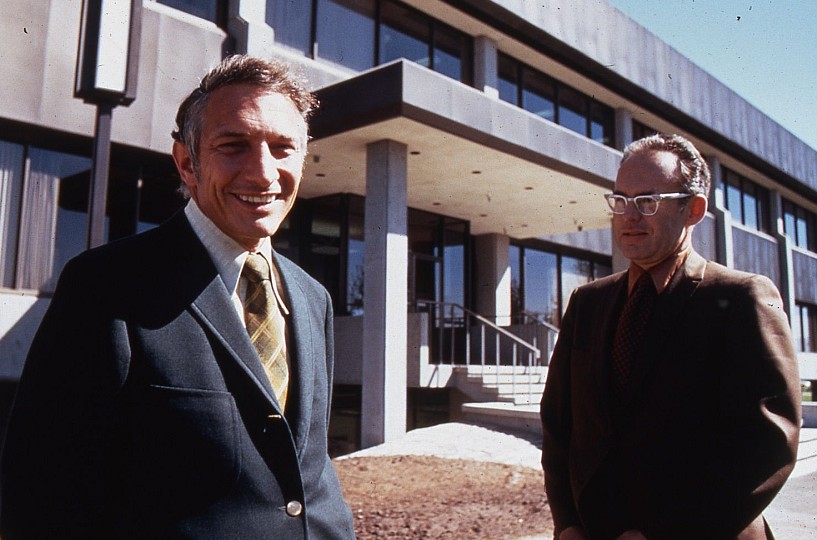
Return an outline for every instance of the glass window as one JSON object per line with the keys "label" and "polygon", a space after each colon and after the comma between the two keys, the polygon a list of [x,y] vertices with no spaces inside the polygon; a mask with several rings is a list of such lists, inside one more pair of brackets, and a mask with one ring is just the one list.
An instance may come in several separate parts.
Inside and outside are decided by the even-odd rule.
{"label": "glass window", "polygon": [[515,105],[520,105],[519,100],[519,63],[508,56],[500,53],[498,57],[499,98]]}
{"label": "glass window", "polygon": [[11,288],[15,286],[20,219],[20,211],[22,199],[24,152],[24,146],[0,140],[0,287],[6,287]]}
{"label": "glass window", "polygon": [[433,69],[437,72],[470,85],[472,81],[471,72],[472,58],[471,40],[464,34],[437,22],[434,28]]}
{"label": "glass window", "polygon": [[520,262],[521,252],[521,248],[514,245],[509,245],[509,262],[511,277],[511,306],[512,314],[518,321],[518,315],[524,310],[521,286],[521,267]]}
{"label": "glass window", "polygon": [[317,9],[316,39],[318,46],[317,56],[358,71],[369,69],[374,65],[374,43],[375,35],[374,0],[318,0]]}
{"label": "glass window", "polygon": [[300,0],[266,0],[266,22],[274,31],[275,42],[297,50],[307,56],[311,56],[312,24],[312,2]]}
{"label": "glass window", "polygon": [[768,232],[770,227],[768,211],[769,201],[769,194],[766,189],[724,167],[724,179],[726,193],[725,200],[726,207],[730,212],[734,221],[763,232]]}
{"label": "glass window", "polygon": [[390,2],[382,3],[379,50],[379,63],[386,63],[395,59],[404,58],[426,67],[431,67],[430,50],[431,32],[429,19],[419,12]]}
{"label": "glass window", "polygon": [[600,279],[600,278],[612,275],[612,266],[608,264],[594,263],[593,266],[593,279]]}
{"label": "glass window", "polygon": [[156,0],[160,3],[179,10],[209,21],[217,23],[219,18],[219,0]]}
{"label": "glass window", "polygon": [[348,221],[348,237],[346,303],[346,313],[350,315],[363,315],[364,302],[364,257],[365,253],[364,232],[364,202],[362,198],[354,197],[350,199],[350,207]]}
{"label": "glass window", "polygon": [[516,322],[523,323],[530,320],[520,316],[524,310],[532,314],[541,315],[545,321],[558,326],[571,294],[575,288],[591,281],[612,274],[612,268],[609,263],[544,251],[535,248],[511,245],[509,251],[509,263],[511,274],[511,292],[512,314]]}
{"label": "glass window", "polygon": [[726,207],[730,212],[733,219],[739,223],[743,223],[742,199],[739,180],[734,173],[728,172],[725,174],[726,184],[726,195],[725,199]]}
{"label": "glass window", "polygon": [[553,80],[543,74],[530,70],[525,70],[523,76],[522,102],[521,105],[524,109],[550,121],[555,121],[555,85]]}
{"label": "glass window", "polygon": [[524,305],[526,311],[542,315],[547,322],[557,325],[560,318],[558,301],[558,278],[557,255],[532,249],[524,249]]}
{"label": "glass window", "polygon": [[467,227],[465,223],[458,220],[447,220],[444,233],[443,260],[443,291],[444,295],[443,301],[458,304],[462,306],[466,305],[465,292],[465,266]]}
{"label": "glass window", "polygon": [[658,131],[636,120],[633,120],[632,123],[633,137],[633,141],[641,139],[658,133]]}
{"label": "glass window", "polygon": [[564,256],[561,259],[561,313],[563,314],[567,306],[570,296],[575,288],[592,281],[592,263],[587,260]]}
{"label": "glass window", "polygon": [[784,232],[791,237],[793,243],[798,247],[814,251],[817,246],[817,215],[789,201],[783,200],[784,224]]}
{"label": "glass window", "polygon": [[587,101],[585,96],[578,92],[565,86],[560,86],[559,94],[558,123],[563,126],[573,131],[582,135],[587,135]]}
{"label": "glass window", "polygon": [[755,190],[753,185],[747,183],[744,187],[742,204],[743,212],[743,224],[747,226],[759,230],[760,219],[758,213],[758,202],[755,194]]}
{"label": "glass window", "polygon": [[600,143],[610,146],[614,146],[614,113],[612,109],[597,102],[590,102],[590,131],[589,135],[591,139]]}
{"label": "glass window", "polygon": [[[30,173],[25,187],[27,204],[22,221],[28,228],[21,256],[28,263],[21,267],[22,275],[20,281],[22,288],[53,290],[60,272],[67,261],[86,248],[88,220],[88,192],[91,161],[84,157],[31,147],[29,151]],[[106,221],[105,228],[107,241],[108,225]]]}
{"label": "glass window", "polygon": [[797,303],[792,318],[793,335],[797,349],[801,352],[817,352],[817,306]]}

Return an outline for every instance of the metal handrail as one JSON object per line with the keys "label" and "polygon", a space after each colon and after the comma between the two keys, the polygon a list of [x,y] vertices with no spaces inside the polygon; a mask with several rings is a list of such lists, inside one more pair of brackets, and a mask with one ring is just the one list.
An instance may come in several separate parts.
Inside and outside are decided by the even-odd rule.
{"label": "metal handrail", "polygon": [[[438,318],[439,331],[436,336],[437,340],[437,360],[444,364],[445,330],[450,329],[449,337],[450,341],[449,362],[454,364],[458,358],[456,351],[457,329],[464,330],[465,366],[479,366],[484,376],[485,368],[491,366],[486,361],[486,347],[489,338],[486,337],[486,328],[494,333],[494,357],[493,362],[496,367],[497,384],[500,384],[500,365],[507,365],[501,363],[502,350],[500,339],[510,343],[511,366],[513,367],[511,378],[511,393],[515,395],[519,383],[517,379],[521,374],[517,372],[517,367],[527,368],[528,403],[533,403],[533,384],[529,376],[534,366],[539,365],[539,360],[542,356],[541,351],[536,345],[525,340],[486,318],[459,304],[432,300],[415,300],[415,307],[426,306],[431,307]],[[472,320],[479,329],[479,363],[472,362],[471,333]],[[454,317],[454,310],[458,311],[463,315]],[[520,363],[520,352],[523,359]]]}
{"label": "metal handrail", "polygon": [[543,314],[538,312],[533,312],[525,310],[522,310],[519,314],[526,319],[530,319],[534,321],[538,324],[545,327],[553,333],[558,334],[560,330],[558,327],[546,321]]}

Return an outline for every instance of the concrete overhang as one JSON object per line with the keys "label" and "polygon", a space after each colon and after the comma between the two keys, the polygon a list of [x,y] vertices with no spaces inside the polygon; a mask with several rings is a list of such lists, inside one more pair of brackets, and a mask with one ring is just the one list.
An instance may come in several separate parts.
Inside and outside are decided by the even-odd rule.
{"label": "concrete overhang", "polygon": [[408,146],[408,206],[468,220],[473,234],[500,233],[519,239],[608,227],[611,218],[601,195],[611,190],[621,154],[617,151],[409,61],[396,61],[316,91],[322,105],[310,124],[312,138],[300,195],[307,199],[340,192],[365,195],[366,176],[366,145],[387,138]]}

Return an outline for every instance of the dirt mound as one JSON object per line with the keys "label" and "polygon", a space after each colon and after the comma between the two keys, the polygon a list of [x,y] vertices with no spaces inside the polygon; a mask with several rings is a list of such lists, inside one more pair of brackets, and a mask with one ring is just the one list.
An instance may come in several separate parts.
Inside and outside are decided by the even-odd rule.
{"label": "dirt mound", "polygon": [[354,514],[356,535],[361,540],[376,538],[424,539],[459,539],[512,540],[531,535],[552,535],[552,522],[544,491],[541,471],[523,466],[425,456],[398,456],[355,457],[334,461],[346,499]]}

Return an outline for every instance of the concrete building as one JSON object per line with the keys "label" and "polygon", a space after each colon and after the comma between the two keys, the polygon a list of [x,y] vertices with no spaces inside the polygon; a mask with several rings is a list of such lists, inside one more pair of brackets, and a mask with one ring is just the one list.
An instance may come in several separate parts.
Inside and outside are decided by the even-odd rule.
{"label": "concrete building", "polygon": [[[570,292],[575,286],[624,267],[610,240],[610,215],[601,195],[611,190],[624,145],[654,131],[679,132],[693,140],[711,162],[715,178],[710,215],[696,230],[698,251],[732,267],[765,274],[779,285],[792,321],[804,379],[816,379],[817,336],[817,153],[710,75],[603,0],[302,0],[144,0],[137,100],[115,110],[105,233],[108,241],[154,227],[182,205],[169,152],[176,106],[208,68],[231,51],[280,58],[299,66],[323,103],[313,122],[308,161],[298,204],[275,242],[276,248],[301,264],[328,288],[335,302],[337,355],[333,435],[339,451],[390,440],[411,428],[469,416],[533,425],[545,364]],[[0,409],[4,419],[28,348],[65,261],[84,249],[95,108],[73,97],[81,0],[6,1],[0,23],[4,77],[0,78],[0,257]]]}

